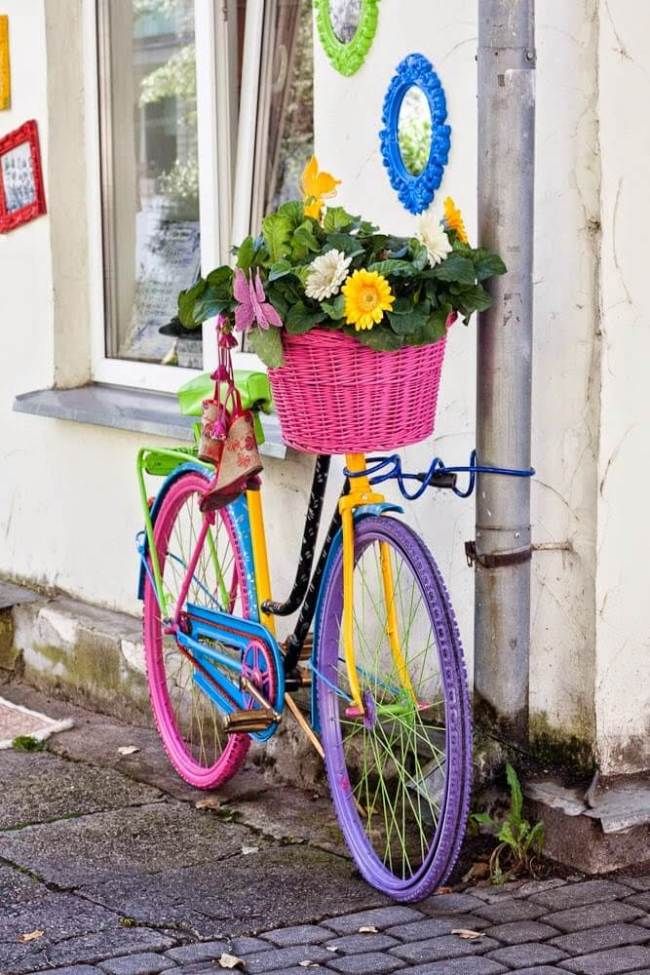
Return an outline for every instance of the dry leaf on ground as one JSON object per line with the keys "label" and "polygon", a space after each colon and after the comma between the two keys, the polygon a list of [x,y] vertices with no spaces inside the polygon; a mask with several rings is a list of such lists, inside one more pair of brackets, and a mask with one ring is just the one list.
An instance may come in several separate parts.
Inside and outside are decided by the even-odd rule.
{"label": "dry leaf on ground", "polygon": [[251,846],[243,845],[241,848],[241,853],[244,855],[248,855],[253,854],[259,852],[259,847],[255,846]]}
{"label": "dry leaf on ground", "polygon": [[489,862],[476,861],[462,878],[464,883],[468,883],[473,880],[482,880],[487,878],[490,874]]}
{"label": "dry leaf on ground", "polygon": [[120,746],[117,750],[120,755],[124,756],[128,756],[134,754],[140,750],[138,746],[132,745],[125,746]]}
{"label": "dry leaf on ground", "polygon": [[358,929],[358,933],[378,933],[377,927],[373,925],[366,925],[362,926]]}
{"label": "dry leaf on ground", "polygon": [[315,968],[320,967],[318,963],[308,960],[304,960],[299,962],[298,961],[298,965],[305,968]]}
{"label": "dry leaf on ground", "polygon": [[243,970],[245,965],[243,959],[225,952],[219,957],[218,962],[219,966],[224,969],[237,969]]}
{"label": "dry leaf on ground", "polygon": [[467,940],[471,941],[479,939],[483,937],[483,933],[479,932],[469,929],[454,929],[451,933],[458,936],[461,940]]}
{"label": "dry leaf on ground", "polygon": [[222,800],[216,796],[209,796],[209,797],[199,800],[195,803],[195,809],[217,809],[221,808]]}
{"label": "dry leaf on ground", "polygon": [[45,934],[44,930],[37,929],[27,933],[21,934],[17,940],[22,943],[27,943],[36,940],[40,938]]}

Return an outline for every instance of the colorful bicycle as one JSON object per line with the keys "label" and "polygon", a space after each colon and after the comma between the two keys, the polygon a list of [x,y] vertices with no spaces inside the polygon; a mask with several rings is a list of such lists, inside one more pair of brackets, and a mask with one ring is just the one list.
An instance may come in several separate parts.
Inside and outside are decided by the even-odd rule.
{"label": "colorful bicycle", "polygon": [[[470,705],[458,627],[445,585],[429,551],[413,530],[394,516],[400,511],[372,487],[375,479],[417,477],[420,495],[427,486],[456,490],[456,474],[435,463],[426,475],[402,475],[397,456],[367,463],[363,455],[348,455],[340,499],[317,559],[314,552],[331,458],[317,456],[295,584],[285,603],[272,601],[260,486],[255,486],[226,507],[203,514],[199,506],[214,472],[188,451],[143,448],[139,455],[139,477],[147,528],[141,535],[141,596],[144,601],[144,640],[151,701],[161,739],[177,772],[193,786],[210,790],[224,784],[242,765],[252,741],[267,742],[290,712],[323,757],[341,831],[364,879],[399,901],[422,899],[446,878],[458,855],[467,817],[471,784],[472,743]],[[275,618],[299,611],[294,631],[280,646],[275,635]],[[168,474],[152,503],[147,503],[144,473]],[[307,685],[311,687],[311,715],[308,721],[292,696]]]}

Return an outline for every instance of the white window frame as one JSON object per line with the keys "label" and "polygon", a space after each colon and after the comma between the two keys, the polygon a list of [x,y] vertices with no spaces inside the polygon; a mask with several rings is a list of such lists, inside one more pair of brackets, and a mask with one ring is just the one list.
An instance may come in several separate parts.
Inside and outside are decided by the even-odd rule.
{"label": "white window frame", "polygon": [[[232,68],[231,39],[226,19],[236,0],[195,0],[200,235],[201,267],[204,274],[216,266],[229,261],[231,241],[240,241],[249,231],[258,97],[261,53],[265,13],[274,0],[257,0],[247,5],[238,138],[238,164],[235,178],[231,150],[231,133],[236,122],[232,114],[230,75]],[[96,0],[84,0],[84,42],[85,109],[90,285],[91,373],[92,381],[174,393],[185,382],[199,374],[200,370],[113,358],[106,355],[106,322],[101,152],[102,146],[98,60],[99,29]],[[213,319],[203,325],[203,369],[212,370],[216,362],[216,346]],[[234,367],[265,369],[258,357],[250,353],[235,352]]]}

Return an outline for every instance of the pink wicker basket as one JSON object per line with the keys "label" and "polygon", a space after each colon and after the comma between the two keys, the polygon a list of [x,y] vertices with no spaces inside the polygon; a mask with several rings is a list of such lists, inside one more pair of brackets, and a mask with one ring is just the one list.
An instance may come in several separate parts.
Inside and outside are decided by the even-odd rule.
{"label": "pink wicker basket", "polygon": [[394,449],[421,441],[433,432],[438,391],[445,350],[446,336],[433,344],[387,352],[374,351],[340,332],[315,329],[303,335],[283,334],[285,365],[268,371],[285,443],[303,452],[328,454],[361,453]]}

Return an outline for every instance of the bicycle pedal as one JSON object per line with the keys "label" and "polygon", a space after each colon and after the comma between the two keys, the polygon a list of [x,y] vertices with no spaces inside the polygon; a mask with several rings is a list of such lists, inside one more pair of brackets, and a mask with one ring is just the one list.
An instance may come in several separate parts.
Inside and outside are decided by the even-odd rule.
{"label": "bicycle pedal", "polygon": [[233,711],[225,720],[225,730],[227,734],[252,733],[265,731],[273,724],[276,719],[272,710],[259,708]]}

